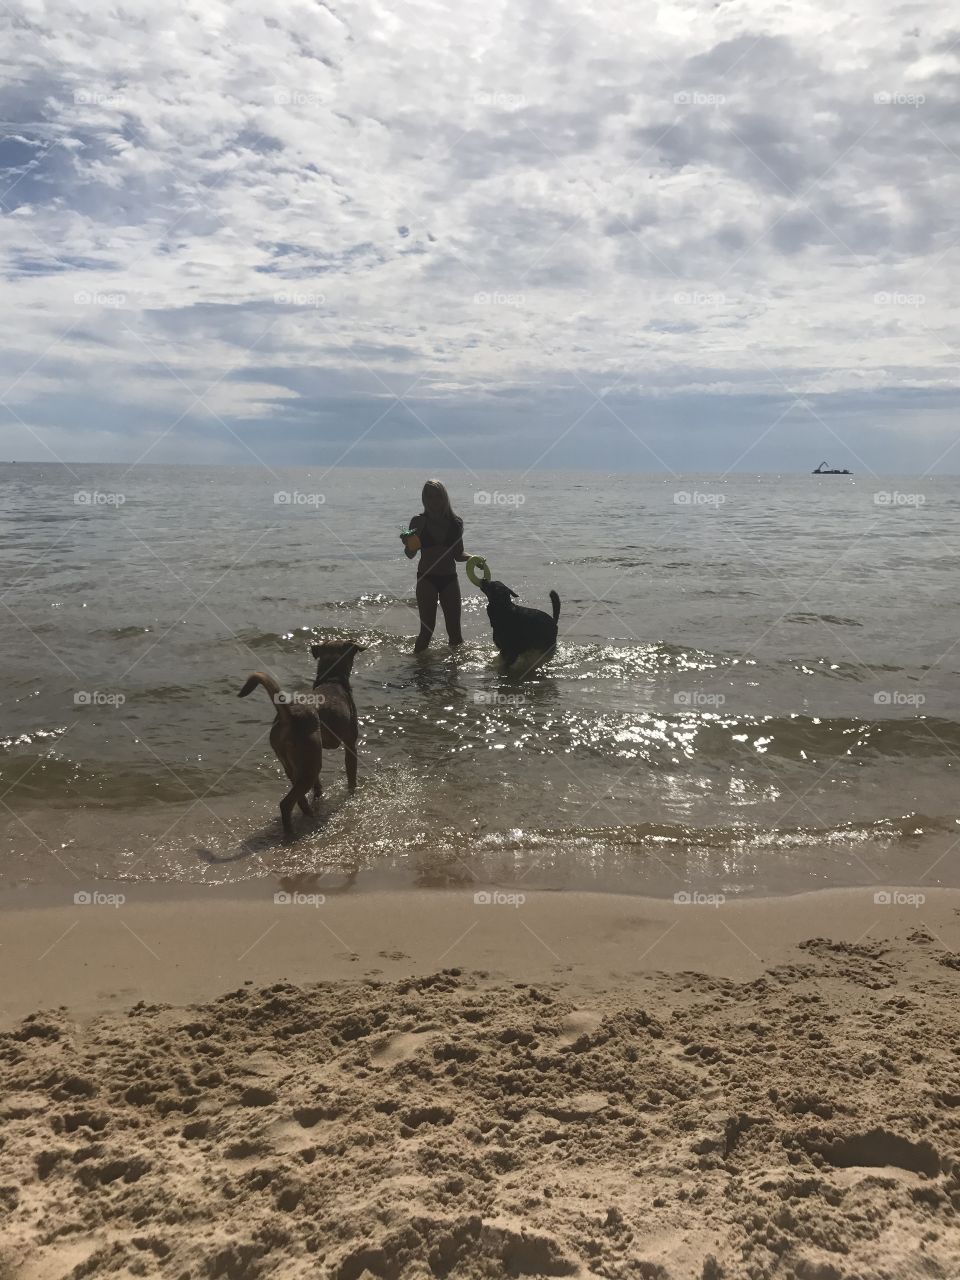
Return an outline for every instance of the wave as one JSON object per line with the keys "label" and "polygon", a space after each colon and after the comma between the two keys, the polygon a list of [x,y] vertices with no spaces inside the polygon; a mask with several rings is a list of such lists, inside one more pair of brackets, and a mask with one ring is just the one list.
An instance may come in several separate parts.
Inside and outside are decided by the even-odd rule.
{"label": "wave", "polygon": [[[372,814],[361,808],[349,819],[346,808],[330,815],[329,823],[287,849],[278,846],[274,814],[265,810],[207,827],[203,844],[198,847],[195,834],[181,830],[155,844],[146,863],[138,846],[129,848],[135,879],[214,879],[210,867],[218,865],[220,879],[260,879],[266,872],[307,874],[321,889],[348,871],[351,884],[360,871],[372,871],[380,888],[392,879],[426,888],[476,888],[478,883],[513,883],[522,887],[625,888],[646,893],[674,893],[686,884],[711,882],[726,892],[753,891],[781,877],[795,888],[805,875],[811,888],[823,874],[876,888],[879,878],[867,868],[912,866],[956,837],[956,826],[951,820],[912,812],[871,821],[767,827],[745,824],[720,824],[699,827],[673,823],[638,822],[587,827],[535,826],[498,831],[466,832],[452,825],[437,825],[428,837],[409,823],[403,811],[404,790],[389,785],[380,800],[396,799],[402,813],[374,805]],[[269,853],[268,867],[260,858]]]}
{"label": "wave", "polygon": [[[853,763],[870,759],[917,760],[951,760],[960,756],[960,721],[935,717],[869,720],[846,717],[827,719],[798,715],[733,715],[715,710],[617,712],[606,709],[591,716],[570,710],[554,717],[548,734],[540,730],[533,749],[547,755],[560,750],[611,759],[640,760],[651,766],[675,767],[677,755],[705,764],[745,764],[749,759],[761,756],[781,758],[813,768],[824,759],[849,757]],[[493,714],[508,722],[523,723],[527,706],[495,706]]]}
{"label": "wave", "polygon": [[568,560],[554,559],[546,562],[551,566],[586,565],[611,565],[619,568],[630,569],[643,567],[651,562],[647,559],[643,559],[619,555],[590,555]]}
{"label": "wave", "polygon": [[[846,845],[883,844],[919,839],[934,832],[956,834],[957,826],[953,817],[910,813],[866,822],[852,821],[827,825],[795,825],[773,828],[759,824],[737,824],[696,827],[687,824],[646,822],[578,828],[565,828],[489,833],[469,841],[471,849],[538,853],[574,842],[584,848],[594,845],[624,849],[655,849],[670,848],[724,850],[802,849],[840,844]],[[446,837],[455,842],[458,837],[451,832]]]}
{"label": "wave", "polygon": [[799,623],[818,623],[839,626],[863,627],[863,623],[859,620],[828,614],[821,614],[814,612],[796,612],[784,616],[783,621]]}
{"label": "wave", "polygon": [[24,747],[33,745],[46,739],[55,740],[66,733],[68,726],[64,725],[50,729],[38,728],[18,734],[0,738],[0,751],[11,751],[18,750]]}
{"label": "wave", "polygon": [[681,672],[707,671],[735,665],[742,661],[744,665],[756,666],[755,660],[719,655],[692,647],[683,647],[667,643],[631,644],[602,643],[586,644],[560,641],[554,658],[544,671],[551,674],[576,679],[584,678],[621,680],[634,676],[668,671]]}
{"label": "wave", "polygon": [[851,717],[820,718],[794,714],[785,716],[711,717],[700,726],[697,745],[708,751],[715,749],[721,754],[733,750],[732,743],[768,754],[814,763],[816,758],[836,756],[877,757],[892,759],[948,759],[960,752],[960,721],[938,717],[863,719]]}
{"label": "wave", "polygon": [[273,649],[289,654],[302,651],[320,640],[351,640],[369,647],[392,645],[399,651],[402,645],[407,651],[412,643],[410,637],[367,626],[326,626],[319,623],[311,626],[302,626],[295,630],[281,633],[273,631],[239,631],[234,638],[239,644],[251,650],[266,650]]}
{"label": "wave", "polygon": [[[827,764],[837,763],[827,790],[839,783],[852,784],[870,764],[947,767],[960,755],[960,722],[941,718],[868,720],[767,715],[749,716],[687,710],[669,713],[602,710],[592,714],[564,709],[558,688],[548,678],[528,686],[524,694],[472,691],[450,678],[451,664],[440,662],[425,667],[405,684],[379,685],[383,701],[361,706],[362,751],[372,775],[402,757],[429,771],[443,768],[446,777],[437,790],[454,794],[468,772],[476,786],[498,782],[506,765],[517,787],[534,787],[530,807],[520,802],[518,818],[531,811],[546,779],[561,787],[578,768],[585,786],[625,786],[635,765],[643,765],[650,777],[635,777],[629,793],[637,803],[661,803],[666,779],[673,800],[699,805],[715,789],[717,811],[730,807],[727,782],[716,782],[715,774],[732,775],[753,804],[775,783],[806,794],[817,789]],[[212,697],[177,686],[157,686],[144,696],[199,708],[193,727],[147,734],[141,749],[119,729],[109,731],[97,758],[84,749],[86,739],[66,737],[67,727],[33,730],[0,739],[0,787],[32,801],[126,805],[189,799],[204,794],[234,796],[273,789],[278,767],[265,738],[270,721],[268,706],[236,709],[234,685],[227,682]],[[407,690],[413,683],[439,707],[434,715],[409,716]],[[769,760],[790,765],[789,785],[770,773]]]}
{"label": "wave", "polygon": [[[103,760],[94,767],[68,755],[42,754],[26,751],[13,754],[0,765],[0,789],[16,800],[18,807],[24,802],[56,807],[86,806],[130,810],[140,810],[151,805],[193,801],[199,797],[228,796],[246,793],[274,770],[271,759],[259,757],[242,769],[227,770],[180,762],[166,769],[151,751],[144,750],[141,757],[127,760]],[[137,751],[131,738],[131,751]]]}
{"label": "wave", "polygon": [[129,625],[120,627],[99,629],[92,632],[93,636],[116,640],[123,640],[141,637],[152,632],[154,628],[148,626]]}

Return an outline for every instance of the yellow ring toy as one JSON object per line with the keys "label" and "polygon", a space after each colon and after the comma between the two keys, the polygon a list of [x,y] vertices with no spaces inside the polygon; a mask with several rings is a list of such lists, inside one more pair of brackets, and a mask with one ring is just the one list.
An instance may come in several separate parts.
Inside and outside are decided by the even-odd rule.
{"label": "yellow ring toy", "polygon": [[484,557],[477,555],[473,555],[467,560],[465,568],[467,577],[474,586],[480,586],[480,579],[476,574],[477,569],[482,570],[482,581],[489,581],[491,578],[491,571]]}

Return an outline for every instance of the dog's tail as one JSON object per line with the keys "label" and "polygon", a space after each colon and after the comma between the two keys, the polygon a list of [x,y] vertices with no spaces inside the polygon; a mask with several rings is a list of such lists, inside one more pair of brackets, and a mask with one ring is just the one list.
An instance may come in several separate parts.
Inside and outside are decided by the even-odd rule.
{"label": "dog's tail", "polygon": [[282,694],[280,687],[274,678],[268,674],[261,672],[254,672],[249,675],[238,695],[240,697],[247,697],[258,685],[262,685],[279,711],[288,709],[284,701],[277,702],[278,695]]}
{"label": "dog's tail", "polygon": [[558,594],[555,590],[551,590],[549,594],[551,600],[553,613],[553,620],[556,625],[560,614],[561,604],[560,598]]}

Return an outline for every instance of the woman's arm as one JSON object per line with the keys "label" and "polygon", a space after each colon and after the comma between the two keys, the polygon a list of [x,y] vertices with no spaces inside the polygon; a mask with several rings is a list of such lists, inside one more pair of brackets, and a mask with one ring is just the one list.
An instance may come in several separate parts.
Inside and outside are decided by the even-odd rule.
{"label": "woman's arm", "polygon": [[453,557],[456,562],[464,562],[470,558],[468,554],[464,552],[463,541],[463,523],[461,519],[459,522],[460,528],[460,535],[456,542],[452,545]]}

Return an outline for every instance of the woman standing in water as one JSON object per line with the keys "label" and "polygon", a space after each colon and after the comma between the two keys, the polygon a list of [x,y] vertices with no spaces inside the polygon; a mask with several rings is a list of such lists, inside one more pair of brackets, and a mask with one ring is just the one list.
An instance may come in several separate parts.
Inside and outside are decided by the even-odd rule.
{"label": "woman standing in water", "polygon": [[414,652],[421,652],[427,648],[434,632],[438,602],[442,610],[450,647],[463,644],[461,629],[461,596],[455,563],[466,561],[468,557],[463,548],[463,520],[453,512],[446,488],[439,480],[431,479],[424,485],[422,493],[423,511],[410,521],[409,531],[401,535],[406,556],[412,560],[420,550],[417,578],[416,596],[420,620],[420,631],[415,643]]}

